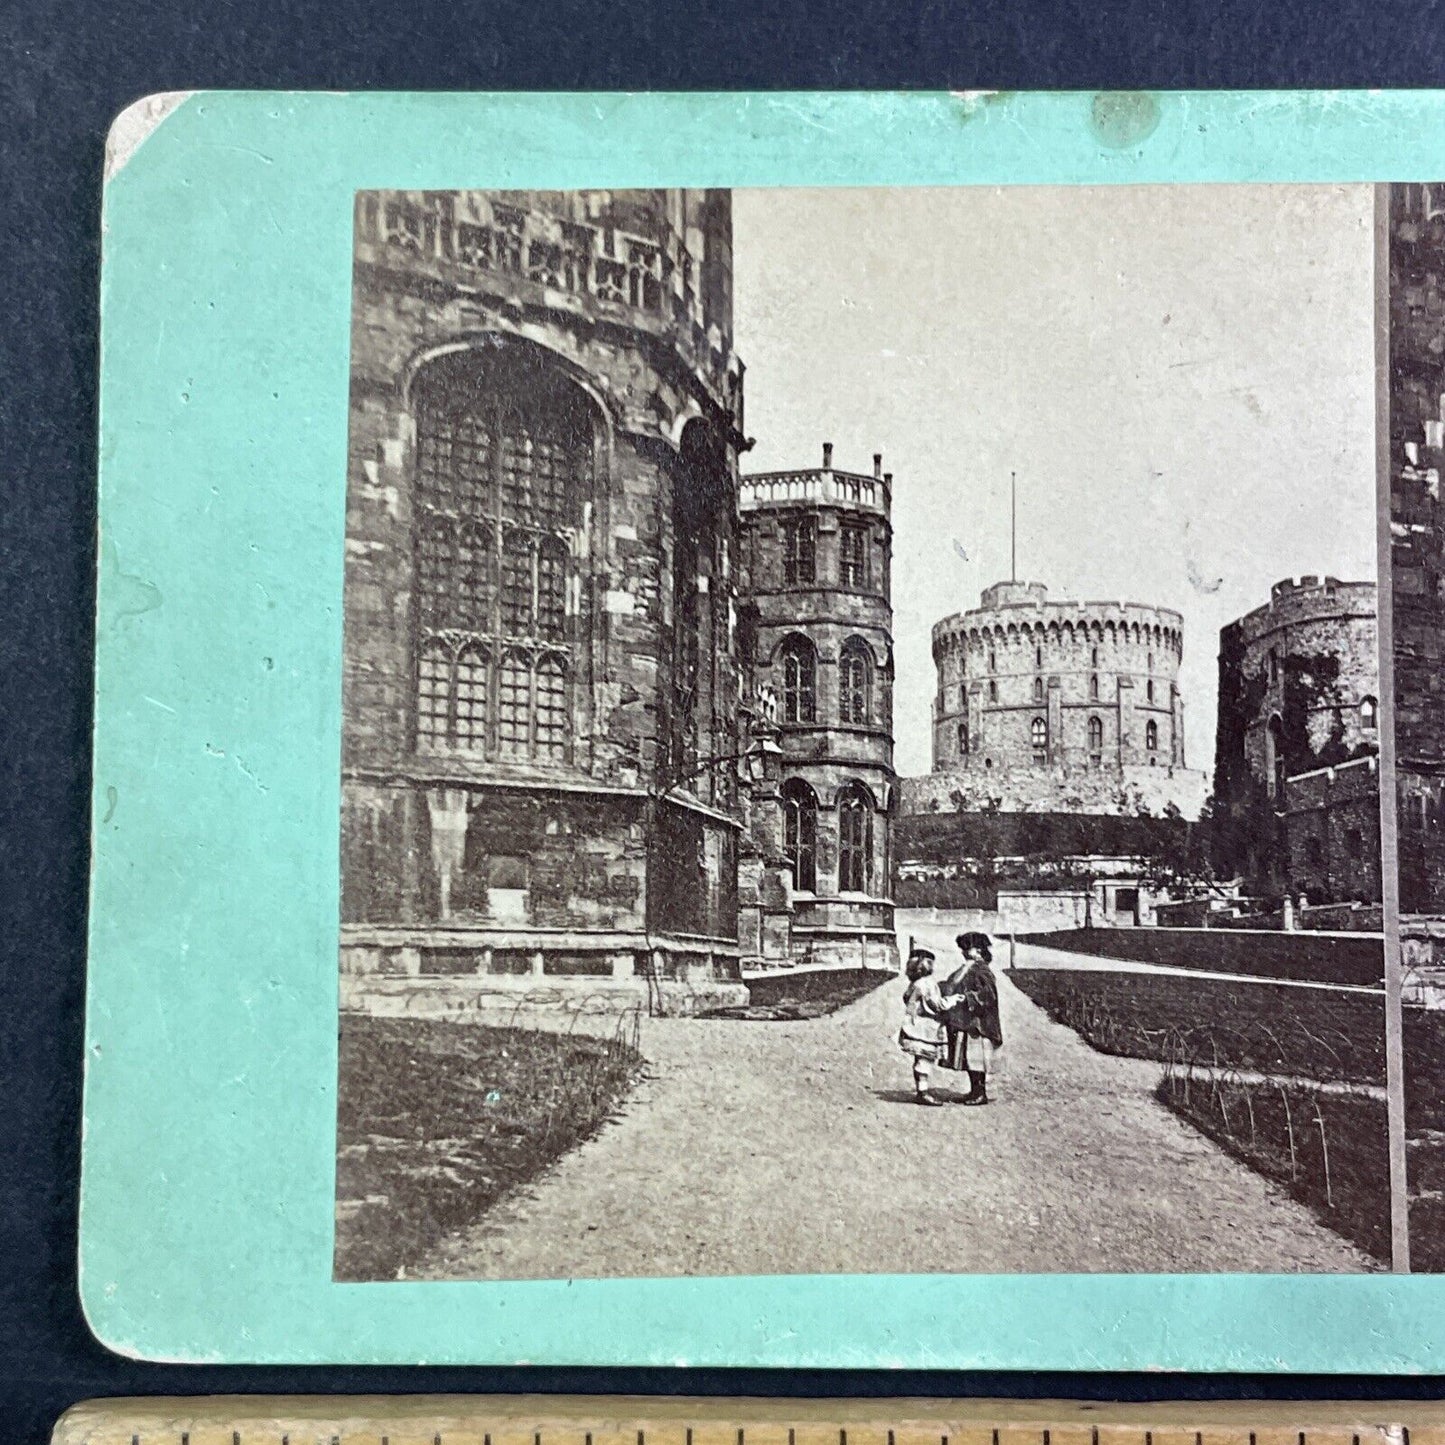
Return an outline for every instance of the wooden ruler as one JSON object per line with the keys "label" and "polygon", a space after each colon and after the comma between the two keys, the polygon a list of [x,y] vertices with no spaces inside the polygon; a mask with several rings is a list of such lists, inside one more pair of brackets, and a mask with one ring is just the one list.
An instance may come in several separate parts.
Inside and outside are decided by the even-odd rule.
{"label": "wooden ruler", "polygon": [[395,1397],[221,1397],[125,1399],[77,1405],[57,1424],[53,1445],[1445,1445],[1445,1404],[1186,1403],[1125,1405],[1005,1400],[789,1400],[628,1397],[438,1396]]}

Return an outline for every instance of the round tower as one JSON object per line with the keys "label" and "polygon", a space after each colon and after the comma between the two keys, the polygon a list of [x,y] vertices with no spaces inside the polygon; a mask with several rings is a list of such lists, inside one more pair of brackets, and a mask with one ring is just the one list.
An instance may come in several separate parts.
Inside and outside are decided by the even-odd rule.
{"label": "round tower", "polygon": [[[1239,765],[1274,798],[1286,777],[1372,753],[1378,749],[1378,632],[1376,583],[1312,576],[1275,582],[1268,602],[1222,629],[1219,752],[1217,763],[1222,781],[1230,776],[1230,764]],[[1220,792],[1231,790],[1220,780]]]}
{"label": "round tower", "polygon": [[1008,581],[984,589],[979,607],[940,620],[933,629],[933,653],[937,672],[933,732],[933,771],[958,787],[968,805],[994,799],[1006,808],[1046,811],[1113,811],[1134,803],[1157,811],[1171,804],[1192,817],[1202,804],[1206,780],[1186,763],[1183,705],[1178,678],[1183,649],[1182,616],[1174,610],[1125,601],[1081,602],[1051,598],[1042,582]]}
{"label": "round tower", "polygon": [[743,649],[753,690],[771,688],[777,699],[782,758],[780,839],[790,865],[792,892],[792,955],[795,962],[832,966],[896,967],[890,877],[890,821],[894,810],[890,478],[876,454],[871,474],[834,468],[831,444],[824,444],[820,468],[749,475],[740,482],[742,597],[747,635]]}

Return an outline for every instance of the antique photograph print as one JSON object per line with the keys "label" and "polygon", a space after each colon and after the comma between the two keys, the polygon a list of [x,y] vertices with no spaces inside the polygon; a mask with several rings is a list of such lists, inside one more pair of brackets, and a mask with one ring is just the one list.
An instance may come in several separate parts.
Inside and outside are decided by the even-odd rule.
{"label": "antique photograph print", "polygon": [[[345,559],[335,1276],[340,1280],[479,1280],[839,1273],[1362,1272],[1390,1268],[1377,565],[1376,210],[1370,186],[363,192],[356,196]],[[1409,739],[1423,840],[1437,836],[1442,764],[1440,698],[1443,221],[1425,186],[1398,203],[1391,309],[1412,331],[1411,417],[1401,414],[1396,580],[1435,630]],[[1418,1210],[1434,1210],[1445,1178],[1445,1111],[1416,1081]],[[1430,845],[1408,872],[1418,954],[1445,935],[1445,868]],[[1438,990],[1424,960],[1406,1032],[1421,1058],[1445,1056],[1425,1021]]]}

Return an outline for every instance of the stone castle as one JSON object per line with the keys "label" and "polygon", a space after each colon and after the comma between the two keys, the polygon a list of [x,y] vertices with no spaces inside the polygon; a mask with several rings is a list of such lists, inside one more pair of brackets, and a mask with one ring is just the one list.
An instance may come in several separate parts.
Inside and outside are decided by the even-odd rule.
{"label": "stone castle", "polygon": [[1223,871],[1240,874],[1253,891],[1268,894],[1304,892],[1314,903],[1351,900],[1378,902],[1380,894],[1378,635],[1376,584],[1308,576],[1275,583],[1269,601],[1221,630],[1219,658],[1219,713],[1214,790]]}
{"label": "stone castle", "polygon": [[901,782],[904,812],[995,807],[1007,812],[1124,814],[1141,811],[1197,817],[1206,793],[1206,778],[1185,764],[1184,707],[1177,679],[1183,644],[1182,617],[1176,611],[1129,602],[1077,602],[1051,598],[1043,583],[1009,581],[986,588],[979,607],[940,620],[932,631],[937,688],[933,704],[932,773]]}
{"label": "stone castle", "polygon": [[1389,457],[1393,627],[1393,667],[1399,899],[1407,1000],[1445,1007],[1445,506],[1440,491],[1445,465],[1445,360],[1439,345],[1445,326],[1445,184],[1397,184],[1390,187],[1389,236]]}
{"label": "stone castle", "polygon": [[736,850],[743,817],[734,774],[698,763],[737,750],[740,683],[732,590],[738,543],[737,458],[742,443],[742,370],[731,351],[731,204],[725,191],[599,193],[361,193],[357,203],[346,565],[342,847],[343,973],[606,979],[661,975],[664,982],[737,977]]}
{"label": "stone castle", "polygon": [[[744,368],[733,352],[731,200],[722,189],[570,192],[361,192],[356,203],[345,574],[341,848],[343,992],[354,1002],[425,985],[481,993],[555,983],[693,1007],[742,1000],[744,964],[887,960],[891,702],[886,483],[823,469],[813,495],[773,498],[792,483],[752,478],[740,506]],[[789,776],[769,780],[758,767],[785,749]],[[796,626],[780,628],[781,608],[797,603]],[[769,679],[784,707],[771,717]]]}

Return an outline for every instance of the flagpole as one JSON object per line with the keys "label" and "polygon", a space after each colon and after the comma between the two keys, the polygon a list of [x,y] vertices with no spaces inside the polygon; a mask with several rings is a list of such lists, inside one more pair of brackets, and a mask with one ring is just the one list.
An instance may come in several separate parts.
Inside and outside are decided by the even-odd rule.
{"label": "flagpole", "polygon": [[1016,549],[1016,473],[1011,470],[1011,561],[1010,578],[1011,582],[1017,582]]}

